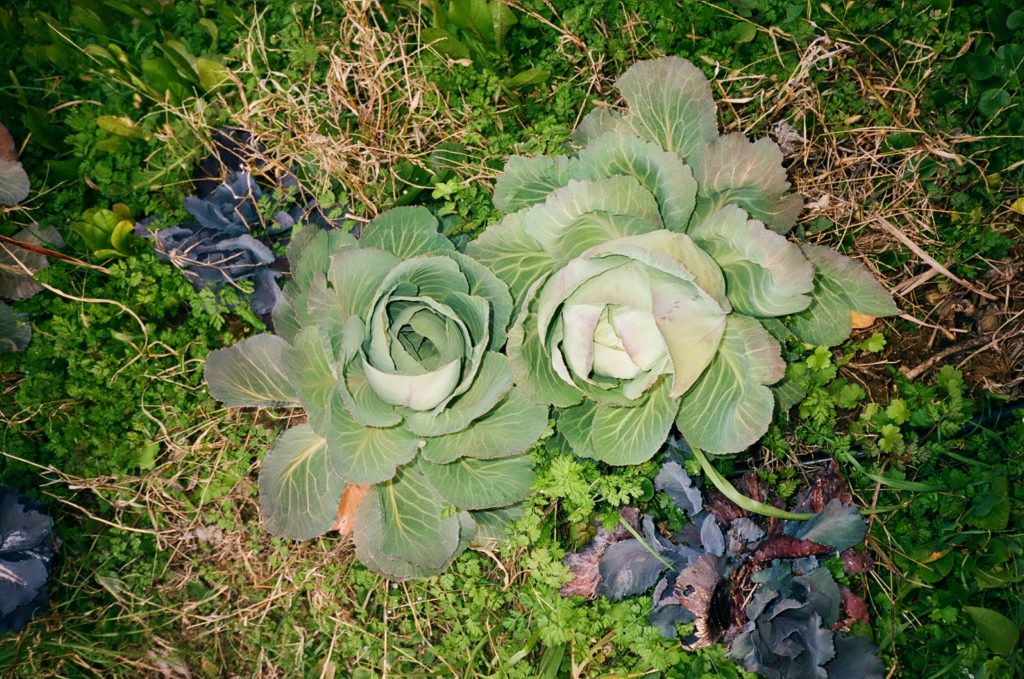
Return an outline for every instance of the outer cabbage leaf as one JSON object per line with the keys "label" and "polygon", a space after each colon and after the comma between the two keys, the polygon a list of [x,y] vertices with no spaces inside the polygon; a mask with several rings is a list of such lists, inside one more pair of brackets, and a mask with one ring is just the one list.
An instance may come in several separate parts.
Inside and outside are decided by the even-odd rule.
{"label": "outer cabbage leaf", "polygon": [[[588,181],[570,181],[567,185],[552,192],[544,203],[531,208],[524,213],[525,229],[547,251],[552,252],[562,261],[567,261],[593,246],[613,239],[659,229],[662,225],[658,205],[655,199],[633,176],[616,176]],[[580,220],[594,212],[611,219],[587,220],[580,229]],[[617,215],[629,219],[614,219]]]}
{"label": "outer cabbage leaf", "polygon": [[437,222],[425,207],[399,207],[386,211],[364,226],[360,240],[363,248],[376,248],[387,251],[401,259],[423,255],[446,253],[455,250],[450,241],[437,231]]}
{"label": "outer cabbage leaf", "polygon": [[493,204],[500,210],[509,213],[544,202],[549,194],[555,189],[566,185],[571,177],[568,158],[561,156],[541,156],[535,157],[511,156],[494,186]]}
{"label": "outer cabbage leaf", "polygon": [[756,442],[767,431],[775,404],[772,392],[767,386],[783,378],[785,367],[778,342],[754,319],[734,313],[728,319],[720,348],[712,363],[691,390],[683,396],[676,423],[688,443],[711,453],[732,453],[740,451]]}
{"label": "outer cabbage leaf", "polygon": [[469,545],[476,535],[478,527],[470,512],[461,512],[457,514],[459,537],[457,546],[450,556],[438,567],[424,567],[400,557],[387,554],[381,549],[385,518],[380,500],[374,493],[370,493],[360,505],[356,515],[356,526],[362,526],[353,532],[357,558],[373,570],[384,575],[392,580],[403,580],[429,577],[443,572]]}
{"label": "outer cabbage leaf", "polygon": [[519,455],[531,447],[547,429],[548,411],[545,405],[531,403],[514,389],[497,407],[465,429],[449,435],[427,438],[423,453],[424,459],[439,464],[445,464],[462,457],[471,457],[481,459],[492,459]]}
{"label": "outer cabbage leaf", "polygon": [[271,534],[298,539],[308,539],[326,532],[334,522],[346,480],[340,472],[340,456],[329,448],[326,440],[304,423],[287,430],[262,460],[259,476],[260,500],[265,527]]}
{"label": "outer cabbage leaf", "polygon": [[633,64],[615,83],[630,107],[622,118],[641,138],[657,143],[665,150],[675,152],[688,161],[703,143],[714,139],[717,134],[716,108],[708,81],[700,70],[690,62],[678,57],[669,56]]}
{"label": "outer cabbage leaf", "polygon": [[488,460],[461,458],[448,464],[435,464],[419,457],[419,469],[444,500],[456,506],[471,510],[483,510],[505,506],[519,501],[529,492],[534,480],[533,466],[528,457],[521,456]]}
{"label": "outer cabbage leaf", "polygon": [[761,222],[747,219],[746,213],[734,205],[728,205],[690,229],[689,234],[700,247],[714,258],[721,267],[727,281],[728,295],[733,307],[741,313],[759,317],[787,315],[804,310],[811,304],[810,292],[813,288],[814,267],[803,255],[799,247],[782,236],[765,228]]}
{"label": "outer cabbage leaf", "polygon": [[446,515],[444,503],[431,484],[414,465],[402,469],[394,478],[374,487],[360,505],[354,533],[358,556],[367,555],[376,560],[386,561],[392,559],[405,562],[422,569],[436,569],[445,567],[455,555],[460,546],[461,525],[458,515]]}
{"label": "outer cabbage leaf", "polygon": [[694,209],[697,186],[691,171],[676,154],[664,150],[656,144],[646,142],[627,132],[606,133],[594,139],[580,151],[578,158],[571,166],[574,179],[591,180],[619,175],[633,176],[657,199],[665,228],[673,231],[684,232]]}
{"label": "outer cabbage leaf", "polygon": [[631,128],[623,119],[622,114],[618,111],[603,107],[597,107],[586,114],[572,134],[572,139],[575,144],[582,147],[587,145],[595,139],[604,134],[614,132],[633,132]]}
{"label": "outer cabbage leaf", "polygon": [[639,464],[651,458],[663,445],[670,431],[679,407],[679,399],[670,397],[670,381],[663,377],[658,385],[649,391],[641,404],[631,408],[621,408],[598,405],[594,413],[590,441],[595,457],[609,464],[620,465]]}
{"label": "outer cabbage leaf", "polygon": [[797,194],[786,194],[790,187],[782,161],[783,157],[777,145],[766,137],[751,143],[741,133],[733,133],[719,138],[702,146],[697,153],[688,158],[700,189],[697,210],[698,220],[716,212],[729,203],[735,203],[776,232],[784,234],[794,225],[802,207],[802,198]]}
{"label": "outer cabbage leaf", "polygon": [[284,352],[290,349],[288,343],[274,335],[264,334],[248,338],[228,348],[210,352],[205,365],[205,378],[213,397],[230,407],[245,407],[249,406],[274,407],[294,405],[298,404],[298,397],[284,369],[282,359]]}
{"label": "outer cabbage leaf", "polygon": [[821,346],[832,346],[842,342],[852,333],[851,311],[876,317],[897,315],[899,311],[891,296],[864,265],[823,246],[804,244],[801,248],[805,257],[813,263],[815,270],[813,300],[809,308],[792,318],[787,325],[802,341]]}

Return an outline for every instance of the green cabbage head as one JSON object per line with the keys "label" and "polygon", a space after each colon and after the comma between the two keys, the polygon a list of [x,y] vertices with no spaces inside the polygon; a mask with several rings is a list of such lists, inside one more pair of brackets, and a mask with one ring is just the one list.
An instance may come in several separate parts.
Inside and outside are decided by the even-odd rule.
{"label": "green cabbage head", "polygon": [[514,389],[509,361],[501,352],[513,306],[507,287],[486,268],[458,251],[437,231],[437,222],[425,208],[396,208],[365,225],[359,241],[344,232],[306,229],[288,247],[293,274],[273,315],[276,333],[254,336],[208,356],[205,372],[211,394],[227,406],[301,406],[308,420],[287,430],[263,459],[259,476],[260,502],[266,528],[276,535],[306,540],[332,529],[344,489],[351,484],[371,487],[355,513],[353,535],[359,560],[393,580],[440,573],[471,541],[493,540],[533,483],[533,469],[525,453],[547,429],[548,406],[530,402]]}
{"label": "green cabbage head", "polygon": [[635,64],[616,83],[629,107],[622,112],[600,107],[584,118],[574,135],[574,156],[511,157],[495,187],[494,204],[508,214],[469,245],[468,252],[508,284],[518,311],[507,348],[517,383],[532,401],[559,406],[558,429],[578,454],[621,465],[640,463],[654,455],[675,424],[689,443],[713,453],[734,453],[748,447],[767,431],[775,403],[770,385],[784,377],[779,341],[764,326],[768,322],[777,334],[791,333],[815,345],[838,345],[851,333],[851,310],[876,317],[898,313],[889,294],[862,265],[825,247],[796,243],[786,237],[802,208],[801,197],[790,192],[779,148],[766,138],[752,143],[740,134],[719,135],[710,85],[697,67],[680,58],[668,57]]}

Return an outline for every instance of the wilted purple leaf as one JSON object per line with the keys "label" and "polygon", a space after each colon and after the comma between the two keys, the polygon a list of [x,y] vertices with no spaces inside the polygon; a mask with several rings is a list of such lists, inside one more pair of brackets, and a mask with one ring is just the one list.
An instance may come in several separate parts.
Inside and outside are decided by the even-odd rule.
{"label": "wilted purple leaf", "polygon": [[[596,534],[587,547],[579,552],[567,554],[562,561],[574,578],[561,587],[561,595],[567,597],[578,595],[588,599],[595,599],[601,579],[599,564],[601,557],[609,546],[631,537],[632,533],[621,522],[610,532],[601,523],[597,524]],[[639,527],[640,517],[639,509],[628,507],[620,510],[620,518],[636,531]]]}
{"label": "wilted purple leaf", "polygon": [[763,538],[765,534],[763,529],[750,519],[745,517],[741,517],[733,520],[727,533],[726,538],[729,555],[734,557],[747,550]]}

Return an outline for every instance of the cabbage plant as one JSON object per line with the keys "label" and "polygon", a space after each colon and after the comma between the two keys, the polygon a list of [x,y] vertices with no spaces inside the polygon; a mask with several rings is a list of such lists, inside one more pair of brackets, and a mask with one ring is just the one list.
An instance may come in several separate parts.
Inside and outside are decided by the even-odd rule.
{"label": "cabbage plant", "polygon": [[334,527],[343,493],[347,487],[370,487],[355,513],[353,532],[357,557],[372,569],[394,579],[425,576],[442,571],[473,540],[493,539],[533,483],[532,463],[524,453],[547,430],[548,407],[528,401],[514,389],[509,361],[501,352],[513,306],[507,287],[485,267],[459,252],[437,230],[437,222],[425,208],[395,208],[365,225],[359,241],[343,231],[304,230],[288,248],[293,274],[273,315],[276,334],[257,335],[208,356],[205,372],[211,394],[228,406],[302,406],[308,421],[289,428],[265,456],[259,474],[260,502],[266,528],[275,535],[307,540]]}
{"label": "cabbage plant", "polygon": [[682,58],[668,57],[634,64],[616,83],[629,107],[623,112],[600,107],[584,118],[573,137],[578,149],[573,156],[511,157],[495,187],[494,204],[508,214],[469,245],[468,252],[508,284],[519,311],[507,345],[516,381],[532,401],[560,407],[558,429],[577,453],[622,466],[646,461],[660,448],[674,423],[692,446],[714,453],[739,452],[766,433],[775,399],[769,386],[784,377],[779,341],[762,324],[770,318],[777,333],[781,323],[804,342],[822,346],[840,343],[851,333],[851,311],[876,317],[898,313],[890,296],[863,265],[820,245],[798,244],[786,237],[802,209],[801,197],[790,192],[779,148],[766,138],[752,143],[739,133],[719,135],[710,84],[696,67]]}

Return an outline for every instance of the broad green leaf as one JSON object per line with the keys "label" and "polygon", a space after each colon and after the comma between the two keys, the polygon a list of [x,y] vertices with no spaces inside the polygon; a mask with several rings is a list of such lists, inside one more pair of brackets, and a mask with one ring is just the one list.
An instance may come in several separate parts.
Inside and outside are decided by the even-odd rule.
{"label": "broad green leaf", "polygon": [[506,285],[488,269],[478,262],[469,257],[453,251],[450,256],[458,263],[469,285],[469,295],[485,298],[490,306],[490,342],[488,348],[493,351],[499,351],[505,344],[507,331],[513,310],[513,301]]}
{"label": "broad green leaf", "polygon": [[578,146],[585,146],[602,135],[612,132],[632,132],[630,126],[624,121],[621,112],[603,107],[593,109],[585,115],[572,134],[572,141]]}
{"label": "broad green leaf", "polygon": [[328,350],[328,341],[317,325],[303,328],[296,336],[292,346],[285,348],[282,355],[282,367],[284,372],[289,375],[299,401],[313,426],[323,432],[331,411],[331,403],[338,386],[334,361]]}
{"label": "broad green leaf", "polygon": [[758,317],[788,315],[805,309],[812,303],[809,294],[814,286],[814,267],[803,255],[799,247],[781,235],[769,230],[760,221],[748,220],[745,211],[734,205],[728,205],[690,229],[689,234],[700,247],[717,261],[725,275],[729,300],[737,312]]}
{"label": "broad green leaf", "polygon": [[392,254],[383,250],[361,247],[344,250],[331,257],[327,278],[333,287],[332,293],[337,298],[338,312],[344,321],[354,314],[365,319],[372,308],[381,283],[390,271],[399,264],[400,260]]}
{"label": "broad green leaf", "polygon": [[580,151],[577,162],[572,165],[573,179],[592,180],[617,175],[632,175],[657,199],[665,228],[679,232],[685,231],[695,206],[697,185],[690,170],[675,153],[665,151],[655,144],[646,142],[627,132],[605,134],[595,139],[585,148]]}
{"label": "broad green leaf", "polygon": [[332,411],[326,436],[332,455],[341,474],[351,483],[370,484],[386,481],[394,476],[396,468],[413,460],[421,446],[422,439],[400,426],[388,428],[368,427],[357,422],[346,409],[334,407]]}
{"label": "broad green leaf", "polygon": [[324,230],[308,225],[292,239],[287,249],[287,255],[290,265],[292,280],[298,283],[300,287],[307,288],[315,273],[327,274],[333,255],[346,249],[355,248],[357,241],[351,234],[338,230]]}
{"label": "broad green leaf", "polygon": [[370,492],[361,504],[357,513],[353,536],[356,548],[356,557],[367,567],[391,580],[399,581],[414,578],[424,578],[439,574],[448,568],[451,564],[469,545],[476,535],[477,529],[476,523],[470,512],[458,512],[457,517],[459,528],[459,541],[457,547],[443,564],[437,567],[428,568],[411,563],[409,560],[385,554],[381,547],[381,541],[384,534],[382,504],[376,493]]}
{"label": "broad green leaf", "polygon": [[204,370],[206,381],[212,396],[225,405],[231,407],[244,407],[251,406],[272,407],[298,405],[298,398],[284,367],[283,354],[290,348],[287,342],[275,335],[263,334],[243,340],[228,348],[209,353]]}
{"label": "broad green leaf", "polygon": [[574,405],[582,399],[582,395],[577,388],[565,382],[556,372],[552,364],[552,358],[544,347],[537,325],[537,303],[534,298],[539,287],[544,283],[544,279],[539,279],[534,285],[523,302],[523,308],[510,331],[506,349],[512,369],[514,382],[525,397],[537,403],[551,404],[557,407],[566,407]]}
{"label": "broad green leaf", "polygon": [[512,156],[505,165],[502,173],[495,182],[493,201],[495,207],[507,214],[544,202],[551,191],[566,185],[571,177],[569,161],[565,156],[540,156],[536,157]]}
{"label": "broad green leaf", "polygon": [[284,287],[281,298],[271,312],[272,325],[275,333],[286,341],[291,342],[302,327],[307,324],[309,318],[307,308],[308,298],[306,292],[293,282],[289,282]]}
{"label": "broad green leaf", "polygon": [[821,346],[833,346],[845,341],[852,331],[851,310],[870,316],[891,316],[900,313],[891,296],[864,265],[823,246],[805,244],[801,246],[802,253],[815,266],[814,287],[811,305],[804,311],[792,317],[787,325],[802,341]]}
{"label": "broad green leaf", "polygon": [[473,379],[472,386],[438,413],[409,411],[405,413],[408,429],[421,436],[442,436],[463,430],[473,422],[493,409],[512,387],[512,373],[508,360],[504,355],[494,352],[486,352],[480,366]]}
{"label": "broad green leaf", "polygon": [[547,274],[559,263],[552,253],[545,250],[536,239],[527,232],[524,217],[525,212],[521,211],[506,216],[499,222],[490,226],[477,238],[468,244],[467,253],[490,270],[508,286],[513,300],[519,300],[536,280]]}
{"label": "broad green leaf", "polygon": [[754,319],[734,313],[728,319],[718,352],[711,364],[694,386],[683,397],[676,423],[688,443],[711,453],[720,454],[738,452],[753,444],[766,432],[771,420],[774,403],[772,391],[766,386],[783,378],[785,367],[778,342]]}
{"label": "broad green leaf", "polygon": [[694,222],[698,223],[730,203],[734,203],[778,233],[784,234],[793,226],[802,209],[802,198],[797,194],[787,194],[790,184],[782,164],[783,156],[777,145],[767,138],[750,143],[741,133],[731,133],[703,146],[688,159],[699,187],[698,203]]}
{"label": "broad green leaf", "polygon": [[401,468],[394,478],[374,487],[364,500],[379,503],[380,519],[377,525],[357,519],[357,524],[372,551],[384,557],[402,560],[423,568],[438,568],[449,562],[459,546],[460,529],[458,515],[446,515],[444,502],[430,483],[414,464]]}
{"label": "broad green leaf", "polygon": [[[545,250],[555,253],[561,260],[566,261],[581,254],[590,245],[578,243],[575,228],[577,221],[589,213],[629,216],[630,220],[605,220],[604,224],[607,228],[605,240],[636,234],[640,222],[646,232],[662,227],[657,201],[634,177],[620,175],[588,181],[570,181],[567,185],[552,192],[544,203],[528,209],[522,214],[526,230]],[[624,233],[617,230],[618,225],[628,227]]]}
{"label": "broad green leaf", "polygon": [[296,539],[310,539],[328,531],[336,518],[339,504],[346,480],[339,467],[337,456],[328,446],[326,440],[318,435],[306,423],[288,429],[268,452],[262,461],[259,473],[260,504],[264,522],[268,531],[272,534]]}
{"label": "broad green leaf", "polygon": [[523,517],[524,511],[521,503],[506,507],[472,512],[470,513],[476,523],[477,530],[473,542],[486,547],[492,547],[504,539],[510,524]]}
{"label": "broad green leaf", "polygon": [[666,151],[672,151],[689,160],[701,144],[714,139],[717,134],[716,108],[708,81],[700,70],[690,62],[678,57],[669,56],[657,59],[639,62],[630,67],[614,84],[630,106],[623,119],[641,138],[657,143]]}
{"label": "broad green leaf", "polygon": [[437,464],[446,464],[462,457],[470,457],[480,459],[495,459],[519,454],[530,448],[548,428],[548,409],[546,405],[530,403],[515,390],[508,393],[508,397],[485,416],[464,430],[450,435],[428,438],[422,453],[423,458]]}
{"label": "broad green leaf", "polygon": [[446,237],[438,232],[438,223],[429,210],[420,206],[394,208],[386,211],[363,227],[360,241],[363,248],[377,248],[391,253],[400,259],[405,259],[418,256],[445,253],[455,249]]}
{"label": "broad green leaf", "polygon": [[519,455],[512,457],[489,460],[462,458],[447,464],[436,464],[419,457],[419,468],[444,500],[455,506],[470,510],[481,510],[506,506],[520,501],[529,493],[535,477],[532,464],[528,457]]}
{"label": "broad green leaf", "polygon": [[577,456],[589,458],[596,458],[591,439],[595,414],[598,407],[597,402],[586,400],[578,405],[558,410],[557,430],[567,441]]}
{"label": "broad green leaf", "polygon": [[964,610],[975,622],[979,638],[986,643],[992,651],[1003,656],[1009,656],[1016,648],[1019,638],[1019,626],[1008,618],[1000,613],[991,609],[979,607],[965,606]]}
{"label": "broad green leaf", "polygon": [[[304,292],[305,311],[304,317],[296,319],[302,328],[314,324],[320,326],[329,343],[331,350],[337,353],[341,345],[345,340],[345,324],[352,315],[338,290],[330,286],[324,274],[316,271]],[[354,247],[351,252],[359,252]]]}
{"label": "broad green leaf", "polygon": [[679,408],[679,399],[670,396],[670,380],[663,377],[638,406],[619,408],[598,405],[594,414],[590,442],[597,458],[615,466],[639,464],[651,458],[666,441]]}

